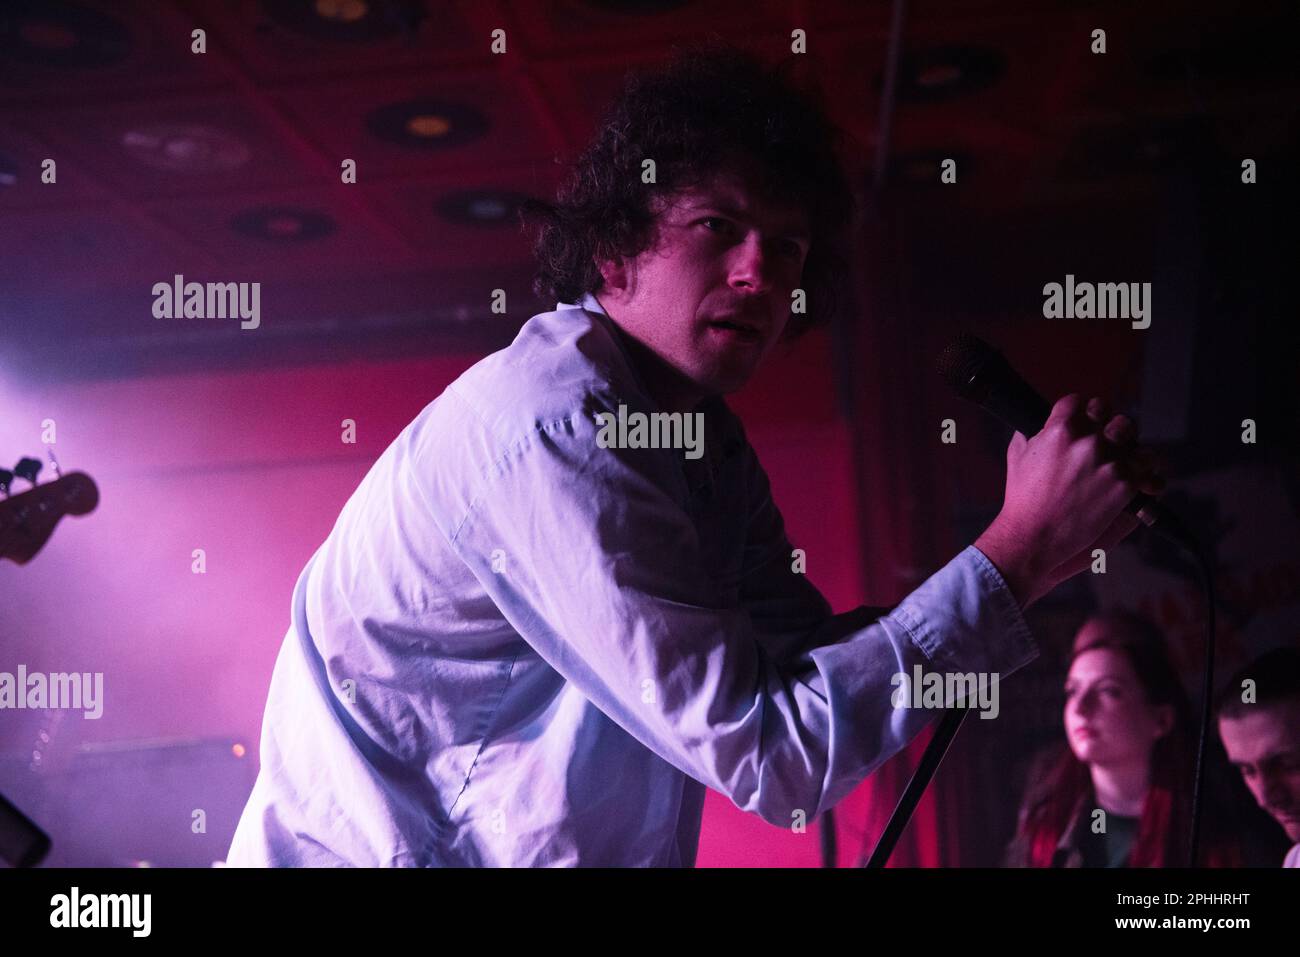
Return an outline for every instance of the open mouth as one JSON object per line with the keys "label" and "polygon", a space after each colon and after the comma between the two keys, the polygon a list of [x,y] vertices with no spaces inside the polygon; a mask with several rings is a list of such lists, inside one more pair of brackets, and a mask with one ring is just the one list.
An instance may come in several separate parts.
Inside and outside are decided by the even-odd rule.
{"label": "open mouth", "polygon": [[710,323],[710,328],[719,333],[738,340],[748,342],[760,342],[763,337],[762,331],[754,327],[726,321],[716,321]]}

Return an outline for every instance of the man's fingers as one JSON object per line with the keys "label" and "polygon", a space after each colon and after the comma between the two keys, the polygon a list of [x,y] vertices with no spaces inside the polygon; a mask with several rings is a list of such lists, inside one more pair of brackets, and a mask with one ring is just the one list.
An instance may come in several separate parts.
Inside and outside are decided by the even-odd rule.
{"label": "man's fingers", "polygon": [[1090,568],[1095,560],[1093,552],[1098,549],[1105,551],[1120,543],[1140,525],[1139,519],[1127,512],[1121,512],[1111,523],[1103,533],[1089,548],[1068,560],[1052,571],[1049,577],[1053,587]]}
{"label": "man's fingers", "polygon": [[1007,449],[1007,459],[1008,465],[1016,461],[1023,454],[1028,441],[1024,435],[1017,430],[1013,435]]}
{"label": "man's fingers", "polygon": [[1135,447],[1120,454],[1108,456],[1118,478],[1133,485],[1134,490],[1155,496],[1163,493],[1166,483],[1158,457],[1151,450],[1141,447]]}
{"label": "man's fingers", "polygon": [[1163,464],[1155,453],[1148,449],[1139,447],[1133,451],[1131,457],[1136,481],[1141,491],[1148,495],[1158,496],[1164,492],[1167,484],[1163,472]]}
{"label": "man's fingers", "polygon": [[1109,403],[1102,397],[1094,396],[1088,400],[1086,407],[1086,414],[1088,418],[1099,425],[1105,422],[1111,417],[1111,411]]}
{"label": "man's fingers", "polygon": [[1060,422],[1069,422],[1076,419],[1084,412],[1085,404],[1083,397],[1075,392],[1061,397],[1053,406],[1047,422],[1044,427],[1045,430],[1054,424]]}
{"label": "man's fingers", "polygon": [[1102,431],[1103,437],[1116,446],[1122,448],[1128,448],[1136,442],[1138,435],[1136,424],[1127,416],[1120,414],[1109,419]]}
{"label": "man's fingers", "polygon": [[1140,519],[1126,511],[1122,511],[1112,522],[1094,545],[1093,548],[1107,549],[1120,543],[1140,525]]}

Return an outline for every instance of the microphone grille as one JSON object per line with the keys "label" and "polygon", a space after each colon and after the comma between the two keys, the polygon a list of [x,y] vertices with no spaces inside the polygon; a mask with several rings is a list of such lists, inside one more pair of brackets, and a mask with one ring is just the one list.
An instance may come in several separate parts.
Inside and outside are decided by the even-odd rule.
{"label": "microphone grille", "polygon": [[970,390],[972,381],[983,366],[991,359],[996,358],[999,354],[993,347],[978,337],[962,331],[941,352],[937,361],[937,367],[940,374],[954,391],[961,395],[967,395]]}

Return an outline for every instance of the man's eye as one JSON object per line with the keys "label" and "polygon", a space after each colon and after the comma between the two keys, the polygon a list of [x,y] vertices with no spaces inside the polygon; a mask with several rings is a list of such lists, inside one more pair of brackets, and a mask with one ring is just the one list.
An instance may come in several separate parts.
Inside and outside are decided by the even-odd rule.
{"label": "man's eye", "polygon": [[[717,217],[707,217],[699,222],[706,224],[720,224],[725,227],[727,224],[727,220]],[[716,229],[710,226],[710,231],[716,232],[723,231],[720,229]]]}

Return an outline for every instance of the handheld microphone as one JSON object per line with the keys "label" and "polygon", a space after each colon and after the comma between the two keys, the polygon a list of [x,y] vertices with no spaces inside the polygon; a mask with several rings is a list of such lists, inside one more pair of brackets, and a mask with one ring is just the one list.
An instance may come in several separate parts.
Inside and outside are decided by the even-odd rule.
{"label": "handheld microphone", "polygon": [[[1016,372],[1000,352],[976,336],[961,332],[941,353],[938,362],[939,371],[958,395],[980,406],[1028,438],[1041,431],[1050,414],[1051,405]],[[1138,494],[1125,509],[1134,515],[1150,530],[1179,545],[1197,551],[1196,541],[1184,524],[1168,509],[1148,495]]]}

